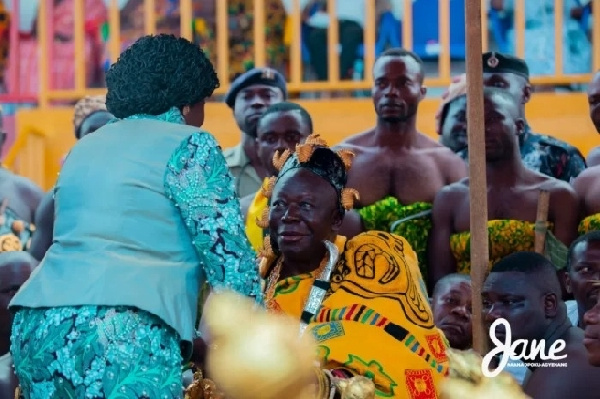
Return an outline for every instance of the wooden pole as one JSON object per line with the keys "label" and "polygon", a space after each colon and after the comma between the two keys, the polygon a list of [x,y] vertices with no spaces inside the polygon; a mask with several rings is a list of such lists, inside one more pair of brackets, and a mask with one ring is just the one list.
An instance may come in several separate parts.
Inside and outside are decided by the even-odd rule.
{"label": "wooden pole", "polygon": [[545,190],[541,190],[539,196],[538,201],[538,205],[536,221],[535,238],[535,252],[544,255],[545,249],[546,229],[543,230],[539,229],[537,225],[540,224],[546,225],[548,215],[549,207],[549,203],[550,193]]}
{"label": "wooden pole", "polygon": [[473,348],[482,355],[487,352],[487,331],[483,324],[481,291],[488,269],[489,260],[487,223],[488,219],[485,146],[483,107],[482,40],[481,27],[481,0],[465,0],[466,42],[467,119],[469,157],[470,199],[471,265],[473,321]]}

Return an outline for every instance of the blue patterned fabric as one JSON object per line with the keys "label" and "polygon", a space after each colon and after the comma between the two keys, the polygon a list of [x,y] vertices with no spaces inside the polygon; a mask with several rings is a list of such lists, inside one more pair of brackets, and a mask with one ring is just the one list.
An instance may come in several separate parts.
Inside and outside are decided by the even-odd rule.
{"label": "blue patterned fabric", "polygon": [[[253,296],[260,302],[262,298],[262,293],[255,254],[246,236],[238,198],[235,193],[234,182],[229,173],[219,145],[211,135],[202,130],[186,139],[172,156],[167,166],[165,177],[165,192],[180,210],[185,223],[192,237],[193,242],[202,260],[207,279],[213,290],[231,289],[244,295]],[[156,119],[174,123],[186,123],[179,110],[175,107],[160,115],[135,115],[126,119]]]}
{"label": "blue patterned fabric", "polygon": [[41,309],[24,309],[17,312],[13,324],[11,340],[11,350],[23,397],[27,399],[104,398],[161,398],[169,399],[182,397],[181,355],[178,335],[158,318],[146,312],[123,307],[116,308],[89,306]]}
{"label": "blue patterned fabric", "polygon": [[[14,360],[16,374],[20,381],[24,397],[33,399],[76,398],[179,398],[182,394],[181,366],[182,358],[179,334],[159,317],[133,307],[74,306],[49,308],[21,308],[16,312],[11,338],[11,350]],[[255,253],[246,237],[238,199],[235,194],[233,180],[229,173],[220,148],[214,138],[208,133],[199,130],[183,141],[165,166],[164,187],[165,193],[179,210],[202,262],[202,266],[207,280],[215,291],[230,289],[256,298],[257,302],[262,303],[262,293]],[[161,115],[136,115],[127,119],[154,119],[181,124],[185,123],[179,109],[173,108]]]}
{"label": "blue patterned fabric", "polygon": [[[176,204],[192,237],[195,246],[203,262],[207,279],[213,290],[218,291],[228,288],[243,294],[261,298],[262,294],[255,255],[246,236],[238,199],[235,194],[233,180],[229,173],[220,149],[214,138],[207,133],[199,132],[189,137],[172,156],[168,164],[165,180],[166,193]],[[224,182],[223,176],[227,176]]]}

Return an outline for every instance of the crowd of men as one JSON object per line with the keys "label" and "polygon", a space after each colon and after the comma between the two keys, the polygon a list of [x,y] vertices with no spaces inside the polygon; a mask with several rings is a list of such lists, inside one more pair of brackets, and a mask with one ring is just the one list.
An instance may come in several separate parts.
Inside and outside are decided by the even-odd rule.
{"label": "crowd of men", "polygon": [[[532,398],[594,397],[600,387],[600,305],[598,301],[600,256],[600,147],[591,151],[587,161],[577,149],[550,136],[537,133],[525,118],[525,108],[532,95],[528,66],[523,60],[499,53],[483,53],[485,142],[490,246],[490,272],[483,287],[484,318],[488,326],[500,317],[510,321],[513,339],[546,340],[546,346],[559,339],[566,340],[567,367],[511,367],[507,368]],[[373,128],[350,136],[335,148],[355,154],[346,186],[356,190],[355,210],[347,211],[339,233],[350,238],[364,231],[379,230],[403,236],[417,254],[421,274],[430,294],[431,308],[436,326],[440,328],[453,348],[463,350],[472,347],[470,260],[470,217],[465,76],[455,79],[442,101],[438,115],[439,143],[416,129],[419,104],[427,95],[422,61],[414,54],[401,48],[385,51],[374,63],[372,95],[377,121]],[[299,105],[289,101],[284,77],[270,68],[257,68],[242,75],[233,82],[225,99],[241,132],[240,145],[222,151],[235,183],[246,225],[246,233],[255,250],[260,251],[269,226],[257,224],[269,204],[262,188],[277,171],[272,160],[286,151],[293,151],[314,132],[310,114]],[[52,193],[46,194],[26,180],[0,168],[0,192],[3,198],[0,223],[0,334],[0,397],[10,397],[17,382],[11,370],[9,353],[10,315],[6,309],[10,300],[52,243],[53,206]],[[78,139],[98,129],[111,118],[100,100],[87,98],[76,105],[75,134]],[[600,72],[589,85],[590,118],[600,133]],[[540,191],[550,192],[547,220],[536,220]],[[542,228],[547,246],[543,254],[534,253],[535,234]],[[319,222],[307,216],[305,223],[318,230]]]}

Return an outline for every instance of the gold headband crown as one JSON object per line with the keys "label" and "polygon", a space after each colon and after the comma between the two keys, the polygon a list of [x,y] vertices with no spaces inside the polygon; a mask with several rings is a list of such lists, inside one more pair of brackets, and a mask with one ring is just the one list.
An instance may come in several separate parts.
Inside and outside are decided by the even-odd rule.
{"label": "gold headband crown", "polygon": [[[318,134],[311,134],[303,144],[297,144],[294,153],[287,149],[281,153],[276,153],[273,157],[273,165],[280,173],[290,157],[295,156],[299,165],[304,164],[310,161],[317,148],[329,148],[327,142]],[[340,191],[340,202],[342,207],[347,211],[353,209],[354,201],[360,199],[358,191],[354,189],[342,187]],[[347,173],[350,170],[354,156],[353,152],[347,149],[341,149],[334,152],[341,160]],[[265,180],[261,188],[261,192],[266,198],[270,199],[278,177],[273,176]],[[265,209],[260,217],[256,221],[257,225],[263,229],[268,227],[269,210]]]}

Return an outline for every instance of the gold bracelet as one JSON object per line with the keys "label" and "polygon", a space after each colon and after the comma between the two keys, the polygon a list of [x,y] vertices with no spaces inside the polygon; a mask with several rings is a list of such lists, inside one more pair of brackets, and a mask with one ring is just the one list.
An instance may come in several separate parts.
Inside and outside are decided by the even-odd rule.
{"label": "gold bracelet", "polygon": [[329,399],[331,390],[331,381],[327,375],[327,374],[323,372],[320,368],[314,368],[318,383],[318,390],[316,398],[321,399]]}

